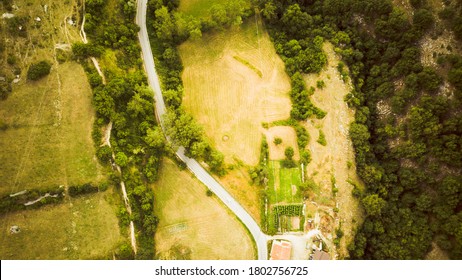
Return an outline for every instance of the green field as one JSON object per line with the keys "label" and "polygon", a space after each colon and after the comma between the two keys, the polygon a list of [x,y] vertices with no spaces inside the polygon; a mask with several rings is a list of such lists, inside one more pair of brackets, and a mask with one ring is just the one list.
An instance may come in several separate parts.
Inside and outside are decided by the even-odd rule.
{"label": "green field", "polygon": [[[94,117],[91,101],[91,91],[81,66],[73,62],[56,66],[57,73],[53,72],[41,81],[23,84],[15,88],[11,96],[6,101],[0,101],[0,118],[10,127],[0,131],[0,145],[3,149],[0,153],[0,195],[17,192],[26,189],[42,189],[57,185],[79,184],[91,181],[97,181],[101,179],[101,170],[94,156],[95,152],[91,135],[91,129]],[[60,86],[56,75],[60,75]]]}
{"label": "green field", "polygon": [[[297,205],[297,207],[301,207],[303,201],[298,192],[298,186],[302,183],[301,178],[301,171],[299,167],[293,168],[283,168],[280,161],[269,161],[268,166],[269,178],[267,191],[266,192],[268,196],[268,206],[267,225],[270,234],[275,234],[279,224],[283,231],[288,230],[301,230],[303,229],[299,222],[296,227],[291,225],[291,218],[288,216],[279,216],[279,222],[273,207],[286,207],[280,205],[285,205],[289,204],[293,205]],[[305,218],[301,218],[302,224]]]}
{"label": "green field", "polygon": [[301,172],[299,167],[293,168],[286,168],[282,167],[280,161],[269,161],[269,180],[268,187],[269,185],[270,202],[271,204],[286,203],[299,203],[303,202],[297,193],[297,188],[301,183]]}
{"label": "green field", "polygon": [[280,200],[288,203],[299,202],[302,200],[296,195],[297,188],[301,183],[301,177],[300,168],[298,167],[296,168],[280,168],[279,173],[280,171],[280,184],[278,192],[278,196]]}
{"label": "green field", "polygon": [[[109,189],[104,193],[100,193],[69,200],[59,205],[50,205],[34,210],[25,210],[4,215],[0,217],[0,259],[89,259],[112,258],[115,249],[122,240],[113,203],[114,198]],[[14,234],[10,233],[11,226],[19,226],[21,232]]]}

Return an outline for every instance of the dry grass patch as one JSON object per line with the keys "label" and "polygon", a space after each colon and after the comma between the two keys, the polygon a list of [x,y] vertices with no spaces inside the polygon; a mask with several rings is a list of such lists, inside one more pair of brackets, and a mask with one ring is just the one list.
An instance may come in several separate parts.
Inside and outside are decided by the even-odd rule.
{"label": "dry grass patch", "polygon": [[181,171],[171,160],[165,159],[162,167],[159,181],[154,185],[155,199],[155,210],[160,220],[155,238],[156,242],[156,249],[160,258],[221,259],[255,259],[255,253],[252,240],[244,227],[230,211],[214,196],[210,197],[206,195],[206,187],[186,171]]}
{"label": "dry grass patch", "polygon": [[[29,210],[12,213],[0,217],[0,259],[81,259],[112,258],[113,251],[121,240],[121,236],[115,211],[109,202],[110,198],[109,190],[105,193],[101,193],[72,200],[56,206],[46,206],[36,210]],[[20,227],[20,232],[16,234],[10,234],[10,227],[15,225]]]}
{"label": "dry grass patch", "polygon": [[[305,76],[307,87],[316,86],[317,81],[323,80],[326,86],[322,89],[317,89],[311,99],[314,105],[326,111],[327,115],[322,120],[312,119],[308,120],[305,125],[311,137],[308,147],[312,156],[312,161],[306,168],[308,176],[312,177],[320,186],[320,195],[318,199],[318,204],[331,204],[332,192],[332,178],[334,176],[338,190],[336,199],[340,210],[338,214],[339,219],[335,226],[342,222],[342,228],[345,234],[339,253],[342,257],[347,255],[346,245],[351,241],[354,235],[353,230],[356,226],[355,221],[360,223],[361,217],[360,206],[358,201],[352,197],[351,193],[353,186],[347,182],[348,178],[355,182],[360,182],[356,173],[353,147],[348,135],[349,124],[354,120],[354,111],[348,107],[343,98],[351,89],[351,84],[343,82],[337,68],[339,60],[330,43],[324,44],[324,50],[328,57],[328,64],[319,75],[313,74]],[[327,144],[323,146],[315,141],[319,136],[319,128],[324,132]]]}
{"label": "dry grass patch", "polygon": [[[294,155],[293,159],[298,160],[300,159],[298,147],[297,142],[297,138],[296,133],[293,127],[283,126],[276,126],[265,130],[265,133],[267,140],[269,148],[269,156],[270,160],[282,160],[286,158],[284,153],[286,148],[291,147],[294,149]],[[282,139],[282,143],[277,145],[273,142],[276,137]]]}
{"label": "dry grass patch", "polygon": [[434,242],[432,244],[432,250],[426,255],[425,259],[428,260],[449,260],[449,258],[448,253],[443,250]]}
{"label": "dry grass patch", "polygon": [[234,169],[229,171],[224,177],[216,178],[226,189],[245,209],[259,224],[261,217],[259,194],[261,190],[258,186],[250,184],[251,180],[248,171],[246,167],[235,167]]}
{"label": "dry grass patch", "polygon": [[[195,41],[189,41],[180,46],[179,50],[185,67],[182,77],[184,82],[185,92],[183,103],[185,107],[205,129],[206,135],[217,149],[224,153],[226,163],[232,163],[235,156],[248,165],[254,165],[258,163],[262,132],[261,123],[289,118],[291,105],[288,93],[290,86],[289,79],[284,71],[284,64],[277,55],[267,33],[263,30],[260,23],[256,24],[255,18],[251,18],[240,27],[211,35],[207,34],[202,39]],[[234,58],[239,56],[239,61]]]}

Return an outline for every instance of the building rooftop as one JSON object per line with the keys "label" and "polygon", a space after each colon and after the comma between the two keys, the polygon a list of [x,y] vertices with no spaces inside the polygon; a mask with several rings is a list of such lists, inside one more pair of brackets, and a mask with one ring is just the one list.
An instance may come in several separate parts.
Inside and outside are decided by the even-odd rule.
{"label": "building rooftop", "polygon": [[291,254],[291,250],[292,246],[290,242],[286,241],[282,241],[274,240],[272,244],[270,261],[271,260],[290,260]]}
{"label": "building rooftop", "polygon": [[319,250],[315,250],[315,251],[313,255],[313,260],[329,260],[331,259],[329,254],[327,252]]}

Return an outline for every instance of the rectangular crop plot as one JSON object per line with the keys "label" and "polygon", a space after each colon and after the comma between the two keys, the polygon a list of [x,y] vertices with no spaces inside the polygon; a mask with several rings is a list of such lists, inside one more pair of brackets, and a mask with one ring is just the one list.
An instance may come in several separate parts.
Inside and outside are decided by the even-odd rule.
{"label": "rectangular crop plot", "polygon": [[273,220],[271,226],[279,232],[294,231],[303,230],[303,226],[305,219],[303,213],[303,204],[286,204],[284,205],[276,205],[272,207],[271,215]]}
{"label": "rectangular crop plot", "polygon": [[278,191],[277,189],[279,199],[284,202],[291,203],[301,201],[299,197],[297,197],[297,188],[301,183],[301,175],[300,168],[298,167],[296,168],[280,168],[279,173],[280,181],[280,185]]}

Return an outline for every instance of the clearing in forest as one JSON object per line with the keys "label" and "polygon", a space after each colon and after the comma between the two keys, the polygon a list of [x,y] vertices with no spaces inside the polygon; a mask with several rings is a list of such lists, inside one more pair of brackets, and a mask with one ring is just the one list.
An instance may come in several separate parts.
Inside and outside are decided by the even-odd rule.
{"label": "clearing in forest", "polygon": [[185,91],[183,105],[204,128],[205,133],[212,145],[224,154],[226,163],[235,163],[234,158],[238,158],[248,165],[256,165],[258,161],[263,129],[260,125],[265,122],[270,123],[274,121],[289,118],[291,103],[288,94],[290,87],[290,81],[284,70],[284,64],[277,54],[269,37],[259,21],[253,16],[241,26],[228,29],[222,32],[204,35],[202,39],[188,41],[180,46],[179,50],[184,66],[183,79]]}
{"label": "clearing in forest", "polygon": [[[40,259],[44,260],[55,259],[112,259],[114,251],[122,240],[114,207],[109,201],[114,200],[113,193],[109,190],[103,193],[72,199],[58,205],[48,205],[38,209],[20,211],[7,214],[0,217],[0,259]],[[18,226],[20,231],[14,234],[9,232],[12,226]]]}
{"label": "clearing in forest", "polygon": [[188,171],[181,171],[170,159],[164,159],[158,182],[154,184],[155,200],[155,211],[160,220],[155,237],[158,258],[166,259],[255,259],[254,243],[245,228],[229,210],[214,195],[208,196],[206,192],[207,188],[196,179]]}
{"label": "clearing in forest", "polygon": [[[325,87],[321,89],[317,88],[311,99],[314,105],[326,111],[327,115],[322,119],[311,118],[304,124],[310,135],[311,139],[307,147],[311,151],[312,160],[306,167],[306,176],[312,178],[320,187],[320,192],[316,197],[315,202],[324,213],[324,215],[330,216],[328,220],[333,221],[333,217],[337,215],[338,219],[335,224],[330,225],[331,230],[341,222],[345,236],[342,240],[342,245],[339,254],[346,256],[346,246],[354,236],[353,229],[359,225],[362,216],[359,203],[352,195],[353,186],[348,181],[353,182],[359,186],[361,182],[356,173],[354,152],[349,135],[349,125],[354,119],[354,111],[350,109],[344,100],[345,95],[351,90],[351,83],[343,81],[337,67],[340,61],[330,43],[325,43],[323,49],[328,58],[328,64],[320,74],[312,74],[304,76],[308,87],[316,87],[319,81],[324,81]],[[317,142],[320,129],[325,135],[326,145],[324,146]],[[338,189],[335,200],[338,205],[334,203],[332,190],[334,186]],[[338,214],[333,213],[334,206],[339,208]],[[314,213],[308,213],[314,217]]]}

